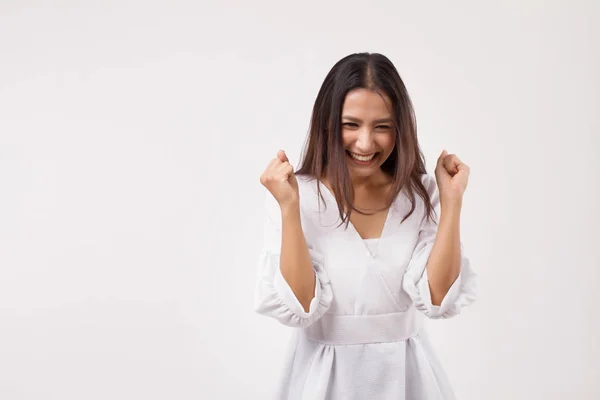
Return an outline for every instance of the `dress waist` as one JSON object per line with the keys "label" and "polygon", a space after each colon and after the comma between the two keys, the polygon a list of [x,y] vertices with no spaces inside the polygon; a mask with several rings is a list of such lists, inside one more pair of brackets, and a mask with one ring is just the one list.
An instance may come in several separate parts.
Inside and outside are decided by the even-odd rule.
{"label": "dress waist", "polygon": [[325,314],[318,320],[303,330],[308,339],[326,344],[339,345],[378,343],[401,341],[405,340],[418,334],[421,327],[422,321],[416,308],[412,307],[403,312],[373,315],[341,315]]}

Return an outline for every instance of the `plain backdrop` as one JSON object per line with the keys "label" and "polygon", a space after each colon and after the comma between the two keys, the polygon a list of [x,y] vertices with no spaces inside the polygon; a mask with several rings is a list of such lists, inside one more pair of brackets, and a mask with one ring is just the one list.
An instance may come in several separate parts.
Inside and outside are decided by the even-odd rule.
{"label": "plain backdrop", "polygon": [[290,334],[289,328],[253,312],[251,299],[261,244],[263,190],[258,177],[280,147],[297,166],[316,93],[331,66],[346,54],[364,51],[384,53],[394,62],[411,94],[417,115],[419,139],[431,174],[442,148],[458,155],[472,170],[462,215],[461,236],[479,278],[479,299],[456,318],[426,324],[435,346],[460,400],[600,399],[599,248],[600,53],[599,3],[594,1],[313,2],[99,1],[4,1],[0,2],[0,400],[209,399],[265,399],[274,389]]}

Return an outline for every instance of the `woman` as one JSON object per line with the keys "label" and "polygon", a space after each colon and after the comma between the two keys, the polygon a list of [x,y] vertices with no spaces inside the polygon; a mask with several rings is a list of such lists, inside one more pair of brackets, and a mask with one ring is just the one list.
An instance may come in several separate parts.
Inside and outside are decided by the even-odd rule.
{"label": "woman", "polygon": [[284,152],[280,151],[261,176],[261,182],[267,189],[265,244],[260,260],[258,282],[255,293],[255,310],[296,329],[283,372],[277,399],[405,399],[414,400],[455,399],[451,387],[422,327],[423,318],[450,318],[475,300],[475,276],[462,249],[459,228],[463,194],[467,185],[469,169],[457,156],[442,151],[435,169],[436,180],[427,174],[417,138],[414,113],[406,88],[393,64],[384,55],[363,53],[348,56],[337,62],[325,79],[314,105],[309,135],[300,169],[295,172]]}

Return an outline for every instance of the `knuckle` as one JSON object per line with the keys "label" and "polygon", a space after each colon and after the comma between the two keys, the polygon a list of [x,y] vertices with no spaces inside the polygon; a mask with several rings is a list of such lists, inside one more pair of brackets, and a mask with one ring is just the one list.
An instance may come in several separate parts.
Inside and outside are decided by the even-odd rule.
{"label": "knuckle", "polygon": [[265,171],[261,176],[261,181],[266,182],[267,182],[271,179],[272,175],[272,172],[270,171]]}

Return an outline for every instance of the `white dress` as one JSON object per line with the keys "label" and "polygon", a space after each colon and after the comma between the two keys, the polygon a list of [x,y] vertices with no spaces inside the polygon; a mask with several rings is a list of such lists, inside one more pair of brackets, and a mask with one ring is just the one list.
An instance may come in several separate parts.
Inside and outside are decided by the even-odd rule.
{"label": "white dress", "polygon": [[[426,271],[426,264],[435,239],[437,224],[422,219],[425,209],[421,198],[415,195],[416,207],[412,215],[401,224],[402,217],[410,210],[410,202],[403,191],[398,195],[387,215],[381,237],[375,240],[363,240],[353,226],[339,225],[339,215],[333,194],[321,184],[326,207],[318,199],[316,179],[297,175],[299,184],[302,226],[312,259],[316,277],[315,294],[308,312],[304,310],[279,270],[281,238],[281,216],[279,206],[267,191],[265,241],[259,262],[254,304],[256,312],[276,319],[294,330],[278,389],[277,399],[310,400],[332,399],[341,400],[367,399],[448,400],[455,399],[451,386],[422,328],[423,318],[448,318],[456,315],[476,299],[475,288],[476,277],[463,250],[460,274],[439,306],[432,306]],[[435,180],[424,174],[422,179],[439,217],[439,197]]]}

